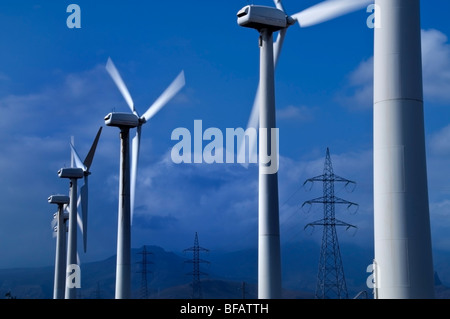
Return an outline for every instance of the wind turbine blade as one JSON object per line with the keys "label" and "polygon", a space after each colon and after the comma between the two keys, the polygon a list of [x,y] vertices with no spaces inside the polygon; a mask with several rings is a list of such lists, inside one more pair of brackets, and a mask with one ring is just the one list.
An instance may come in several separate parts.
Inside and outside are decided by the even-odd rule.
{"label": "wind turbine blade", "polygon": [[284,12],[285,12],[285,11],[281,2],[281,0],[274,0],[274,2],[276,6],[276,8]]}
{"label": "wind turbine blade", "polygon": [[82,196],[80,191],[80,195],[78,196],[77,205],[77,212],[76,216],[77,220],[77,224],[79,228],[82,233],[83,235],[84,233],[83,224],[83,220],[81,215],[80,217],[80,210],[79,208],[82,201]]}
{"label": "wind turbine blade", "polygon": [[131,224],[132,224],[134,212],[135,194],[136,187],[137,173],[139,154],[140,143],[141,129],[142,125],[138,125],[136,132],[136,136],[132,139],[132,152],[130,178],[130,214]]}
{"label": "wind turbine blade", "polygon": [[80,191],[81,193],[81,212],[82,210],[81,230],[83,237],[84,252],[86,252],[87,248],[87,232],[88,210],[88,181],[87,177],[85,177],[85,181],[83,186],[82,186]]}
{"label": "wind turbine blade", "polygon": [[58,213],[59,215],[58,211],[54,216],[54,217],[51,222],[52,236],[53,238],[57,237],[57,231],[59,231],[59,229],[55,229],[55,227],[59,227],[58,222]]}
{"label": "wind turbine blade", "polygon": [[69,205],[64,205],[63,214],[65,222],[68,219],[69,215]]}
{"label": "wind turbine blade", "polygon": [[57,217],[54,217],[51,222],[51,228],[54,229],[57,225]]}
{"label": "wind turbine blade", "polygon": [[71,149],[72,159],[74,160],[75,164],[76,167],[79,168],[83,169],[85,172],[86,168],[85,165],[84,165],[75,149],[71,141],[70,145]]}
{"label": "wind turbine blade", "polygon": [[92,163],[93,159],[96,149],[100,136],[102,129],[102,127],[101,126],[92,145],[90,150],[84,161],[84,165],[85,165],[87,171],[89,171],[90,167]]}
{"label": "wind turbine blade", "polygon": [[184,71],[181,71],[180,73],[167,89],[163,93],[149,108],[142,117],[146,122],[151,118],[164,106],[182,89],[185,84],[185,80]]}
{"label": "wind turbine blade", "polygon": [[279,58],[284,41],[287,30],[287,28],[284,28],[280,30],[275,43],[274,44],[274,68],[276,68],[277,64],[278,64]]}
{"label": "wind turbine blade", "polygon": [[374,0],[328,0],[320,3],[302,11],[291,16],[298,21],[300,27],[307,27],[327,21],[332,19],[366,7],[370,4],[374,2]]}
{"label": "wind turbine blade", "polygon": [[[73,152],[71,152],[71,167],[75,167]],[[74,136],[72,134],[71,139],[71,144],[73,145],[75,144],[74,140]]]}
{"label": "wind turbine blade", "polygon": [[82,219],[80,215],[79,214],[78,209],[77,212],[77,224],[81,231],[83,226],[82,222]]}
{"label": "wind turbine blade", "polygon": [[112,78],[121,93],[131,110],[135,113],[134,103],[128,90],[123,80],[114,64],[111,59],[109,57],[106,65],[106,69]]}
{"label": "wind turbine blade", "polygon": [[[247,126],[247,130],[250,128],[255,129],[257,134],[259,133],[259,120],[260,98],[260,89],[259,84],[258,86],[254,102],[250,116]],[[286,34],[287,28],[284,28],[280,30],[275,43],[274,44],[274,69],[277,66]],[[257,144],[256,146],[257,139],[249,139],[249,159],[252,158],[252,154],[255,154],[257,149]],[[241,144],[238,155],[238,158],[245,158],[245,148],[246,144],[244,139]],[[277,7],[281,5],[281,1],[274,0]],[[247,163],[243,163],[245,167],[248,167]],[[245,134],[244,137],[245,140]]]}
{"label": "wind turbine blade", "polygon": [[[259,125],[260,97],[259,99],[260,93],[260,88],[258,84],[258,87],[253,106],[251,112],[246,131],[254,129],[257,135],[259,130]],[[244,134],[240,149],[238,151],[238,162],[240,158],[245,162],[241,163],[246,169],[248,166],[248,162],[244,161],[245,157],[246,147],[245,134]],[[250,163],[252,158],[256,158],[256,138],[254,139],[249,139],[249,161]]]}

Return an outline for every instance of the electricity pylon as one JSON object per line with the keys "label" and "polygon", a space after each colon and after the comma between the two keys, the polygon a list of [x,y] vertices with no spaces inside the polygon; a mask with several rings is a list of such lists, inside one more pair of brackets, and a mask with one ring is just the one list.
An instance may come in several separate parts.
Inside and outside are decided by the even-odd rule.
{"label": "electricity pylon", "polygon": [[194,246],[190,248],[185,249],[184,252],[193,252],[193,258],[184,262],[193,263],[193,271],[186,275],[193,275],[192,289],[193,287],[192,299],[202,299],[202,291],[201,287],[200,276],[208,274],[200,271],[200,263],[209,263],[209,261],[204,260],[200,259],[200,252],[209,252],[209,250],[205,248],[199,246],[198,235],[196,231],[195,235]]}
{"label": "electricity pylon", "polygon": [[342,221],[335,218],[335,204],[347,204],[349,207],[354,206],[358,206],[358,204],[339,198],[334,195],[334,182],[343,182],[346,186],[356,183],[338,176],[334,174],[328,147],[327,150],[323,173],[324,174],[305,180],[304,185],[309,182],[323,182],[323,196],[312,200],[306,201],[302,205],[319,203],[323,204],[324,212],[324,218],[308,224],[304,227],[324,226],[323,231],[321,251],[320,255],[316,290],[315,295],[315,299],[348,299],[348,295],[341,256],[336,230],[336,226],[344,226],[348,228],[355,228],[357,227]]}

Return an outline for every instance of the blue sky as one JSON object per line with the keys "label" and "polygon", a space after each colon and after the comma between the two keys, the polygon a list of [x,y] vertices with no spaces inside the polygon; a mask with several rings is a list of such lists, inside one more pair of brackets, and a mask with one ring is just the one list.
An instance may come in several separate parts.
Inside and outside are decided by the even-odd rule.
{"label": "blue sky", "polygon": [[[73,135],[78,153],[84,158],[100,126],[104,127],[91,169],[89,213],[88,253],[79,252],[81,262],[95,261],[116,254],[119,157],[119,129],[104,126],[104,116],[112,111],[128,112],[128,107],[105,69],[108,57],[112,58],[128,87],[141,115],[181,71],[185,72],[186,84],[182,91],[143,127],[135,212],[132,231],[132,247],[153,244],[178,252],[193,245],[195,231],[199,234],[200,244],[211,250],[234,250],[257,246],[257,168],[254,164],[247,169],[237,164],[173,164],[169,153],[177,141],[170,140],[172,131],[181,126],[193,131],[195,120],[202,120],[203,128],[246,128],[258,83],[259,61],[258,32],[237,25],[236,13],[250,1],[83,1],[7,1],[0,2],[0,128],[3,133],[0,137],[0,177],[2,188],[0,194],[0,268],[53,265],[55,244],[50,224],[56,208],[47,202],[48,195],[69,193],[68,181],[58,178],[57,170],[70,166],[70,140]],[[279,183],[281,239],[288,242],[321,241],[320,229],[310,234],[302,230],[306,224],[322,217],[322,207],[313,206],[308,213],[299,208],[304,201],[321,196],[322,185],[314,185],[309,192],[301,187],[305,179],[322,174],[326,147],[330,148],[335,173],[358,183],[354,193],[348,193],[342,185],[336,185],[336,195],[361,205],[355,215],[342,208],[337,209],[337,218],[358,226],[356,234],[340,232],[339,239],[373,249],[372,150],[372,79],[373,31],[366,24],[369,13],[361,10],[322,24],[302,29],[295,25],[289,28],[276,73],[277,124],[280,130],[280,156]],[[426,136],[433,248],[449,251],[450,168],[450,43],[449,2],[442,1],[422,1],[422,30]],[[81,29],[68,29],[66,7],[73,2],[81,7]],[[288,14],[294,14],[318,2],[285,0],[283,4]],[[261,0],[256,4],[273,5],[273,1]]]}

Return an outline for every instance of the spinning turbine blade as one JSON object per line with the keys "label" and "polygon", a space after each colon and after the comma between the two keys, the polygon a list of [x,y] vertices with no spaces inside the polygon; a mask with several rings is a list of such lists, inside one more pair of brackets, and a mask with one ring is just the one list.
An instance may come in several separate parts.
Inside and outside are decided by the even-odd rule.
{"label": "spinning turbine blade", "polygon": [[[247,126],[247,130],[250,129],[255,129],[257,136],[259,132],[259,123],[260,93],[260,89],[258,84],[257,91]],[[252,157],[252,154],[256,154],[256,139],[249,139],[249,162]],[[244,135],[238,155],[238,158],[245,159],[246,144],[245,141],[245,135]],[[247,168],[249,164],[245,161],[242,165]]]}
{"label": "spinning turbine blade", "polygon": [[[259,134],[259,119],[260,97],[260,89],[258,84],[258,87],[249,120],[247,125],[247,129],[252,128],[256,130],[257,134]],[[287,28],[284,28],[280,30],[275,43],[274,44],[274,67],[276,67],[278,63]],[[252,139],[254,140],[249,140],[249,159],[251,158],[252,154],[256,153],[256,139]],[[245,158],[245,140],[243,140],[239,152],[239,158]],[[281,5],[281,1],[274,0],[277,5]],[[248,163],[244,163],[243,167],[248,167]]]}
{"label": "spinning turbine blade", "polygon": [[112,78],[125,100],[132,111],[134,113],[136,113],[134,106],[134,103],[128,90],[117,69],[111,59],[109,57],[106,65],[106,69]]}
{"label": "spinning turbine blade", "polygon": [[[74,158],[73,152],[71,152],[71,167],[75,167]],[[74,136],[71,136],[71,144],[73,145],[75,144],[74,140]]]}
{"label": "spinning turbine blade", "polygon": [[[58,224],[58,220],[57,215],[58,217],[58,213],[59,212],[55,213],[54,217],[51,222],[52,236],[54,238],[58,237],[57,236],[57,234],[55,230],[55,226],[56,227],[60,228],[59,227],[61,226],[56,224]],[[59,229],[58,230],[59,232]]]}
{"label": "spinning turbine blade", "polygon": [[92,146],[83,163],[86,168],[86,169],[88,172],[92,163],[93,159],[96,149],[100,136],[102,129],[102,127],[100,127]]}
{"label": "spinning turbine blade", "polygon": [[[79,213],[79,209],[77,209],[77,221],[78,226],[83,232],[83,223],[82,218]],[[77,208],[80,206],[81,200],[81,193],[80,196],[78,196],[77,204]]]}
{"label": "spinning turbine blade", "polygon": [[82,170],[86,171],[86,167],[81,160],[78,154],[75,149],[75,148],[71,141],[70,145],[71,149],[72,159],[74,162],[76,167],[79,168],[84,169]]}
{"label": "spinning turbine blade", "polygon": [[274,0],[274,2],[276,6],[276,8],[284,12],[285,12],[285,11],[281,2],[281,0]]}
{"label": "spinning turbine blade", "polygon": [[135,198],[136,183],[137,177],[137,172],[139,153],[140,143],[141,129],[142,126],[140,124],[137,128],[136,134],[132,141],[132,156],[131,160],[130,183],[130,213],[131,225],[133,221],[134,208]]}
{"label": "spinning turbine blade", "polygon": [[298,21],[300,27],[307,27],[327,21],[332,19],[346,14],[363,8],[374,2],[373,0],[329,0],[320,3],[302,11],[296,14],[291,17]]}
{"label": "spinning turbine blade", "polygon": [[88,203],[88,184],[87,177],[85,177],[85,181],[83,186],[82,186],[80,191],[81,205],[82,216],[80,217],[82,218],[81,223],[81,229],[83,237],[84,252],[86,252],[87,248],[87,235]]}
{"label": "spinning turbine blade", "polygon": [[284,42],[285,37],[287,30],[287,28],[284,28],[280,30],[275,43],[274,44],[274,67],[276,68],[277,65],[279,60],[279,57],[281,53],[282,46]]}
{"label": "spinning turbine blade", "polygon": [[64,205],[64,210],[63,211],[65,216],[67,217],[69,214],[69,207],[71,206],[67,205]]}
{"label": "spinning turbine blade", "polygon": [[146,122],[151,118],[164,106],[172,99],[185,84],[184,71],[181,71],[177,77],[171,84],[163,93],[149,108],[142,117]]}
{"label": "spinning turbine blade", "polygon": [[[80,192],[80,196],[78,198],[77,207],[81,206],[82,215],[81,220],[77,220],[83,236],[84,253],[87,249],[87,230],[88,208],[88,177],[90,174],[89,170],[93,160],[98,143],[102,129],[102,127],[100,127],[95,138],[93,143],[83,163],[81,163],[83,169],[85,173],[84,176],[84,184],[81,188]],[[81,161],[72,144],[71,145],[73,152],[74,159],[78,168]],[[80,218],[78,214],[78,218]]]}

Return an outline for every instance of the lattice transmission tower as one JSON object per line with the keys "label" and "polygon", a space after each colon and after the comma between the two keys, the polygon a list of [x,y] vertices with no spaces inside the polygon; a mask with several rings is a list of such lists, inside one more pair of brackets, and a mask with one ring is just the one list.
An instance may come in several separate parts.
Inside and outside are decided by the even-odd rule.
{"label": "lattice transmission tower", "polygon": [[209,252],[209,250],[205,248],[199,246],[198,235],[196,231],[195,235],[194,246],[190,248],[185,249],[184,252],[193,252],[193,258],[184,262],[193,264],[193,271],[186,274],[187,275],[192,275],[193,279],[192,284],[193,291],[192,292],[192,299],[202,299],[202,295],[201,282],[200,280],[201,276],[208,275],[200,270],[200,263],[209,263],[209,261],[204,260],[200,258],[200,252]]}
{"label": "lattice transmission tower", "polygon": [[148,299],[149,295],[148,292],[148,288],[147,273],[151,273],[152,272],[148,270],[147,265],[149,264],[153,264],[153,262],[149,261],[147,257],[148,255],[152,255],[154,253],[147,251],[147,249],[145,245],[144,245],[141,252],[137,253],[142,255],[142,260],[137,262],[141,265],[140,270],[137,271],[142,274],[141,275],[141,282],[140,295],[141,299]]}
{"label": "lattice transmission tower", "polygon": [[355,228],[357,227],[342,221],[335,218],[335,204],[346,204],[349,208],[353,206],[358,207],[358,204],[336,197],[334,193],[334,184],[337,182],[345,183],[346,188],[350,185],[355,186],[356,182],[334,175],[329,149],[327,148],[323,174],[306,180],[304,184],[316,182],[323,182],[323,196],[312,200],[305,201],[302,206],[316,204],[323,204],[324,218],[308,224],[305,227],[323,226],[323,231],[321,249],[319,261],[318,274],[315,296],[316,299],[348,299],[348,295],[345,278],[336,229],[336,226],[344,226],[348,228]]}

